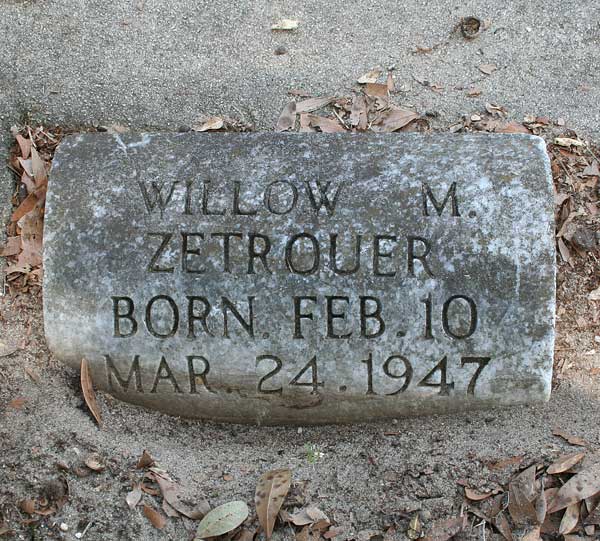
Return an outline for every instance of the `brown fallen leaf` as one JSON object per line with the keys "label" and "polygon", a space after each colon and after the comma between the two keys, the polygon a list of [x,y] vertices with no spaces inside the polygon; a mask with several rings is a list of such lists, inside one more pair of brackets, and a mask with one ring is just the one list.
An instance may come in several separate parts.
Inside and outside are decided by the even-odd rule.
{"label": "brown fallen leaf", "polygon": [[306,113],[302,113],[299,117],[300,121],[300,127],[299,132],[302,133],[313,133],[317,131],[316,129],[310,126],[310,117],[311,115]]}
{"label": "brown fallen leaf", "polygon": [[366,130],[368,123],[368,116],[367,105],[365,97],[361,95],[356,95],[353,99],[350,113],[349,122],[351,126],[356,127],[356,129],[363,131]]}
{"label": "brown fallen leaf", "polygon": [[470,500],[475,501],[479,501],[484,500],[490,497],[493,493],[494,492],[480,492],[474,489],[469,488],[465,486],[465,496]]}
{"label": "brown fallen leaf", "polygon": [[497,70],[497,66],[493,64],[483,64],[478,67],[478,68],[481,72],[487,75],[491,75],[493,72]]}
{"label": "brown fallen leaf", "polygon": [[36,267],[42,265],[43,251],[43,227],[44,221],[41,209],[35,206],[32,210],[24,215],[17,223],[21,229],[21,246],[22,250],[18,257],[17,262],[18,265]]}
{"label": "brown fallen leaf", "polygon": [[276,127],[276,131],[286,131],[291,130],[295,127],[296,115],[296,102],[292,101],[287,104],[284,108],[277,122]]}
{"label": "brown fallen leaf", "polygon": [[560,456],[557,461],[556,461],[548,467],[547,472],[549,474],[555,474],[562,473],[570,469],[584,458],[585,453],[574,453]]}
{"label": "brown fallen leaf", "polygon": [[141,456],[136,465],[136,469],[144,469],[153,466],[155,462],[154,460],[149,453],[145,450],[144,450]]}
{"label": "brown fallen leaf", "polygon": [[35,501],[31,499],[24,499],[26,500],[22,500],[19,504],[20,509],[24,512],[31,515],[35,512]]}
{"label": "brown fallen leaf", "polygon": [[553,513],[565,508],[584,499],[597,495],[600,491],[600,465],[598,464],[584,470],[570,478],[559,490],[549,505],[548,513]]}
{"label": "brown fallen leaf", "polygon": [[8,403],[8,406],[14,409],[21,409],[27,401],[24,397],[19,397],[12,400]]}
{"label": "brown fallen leaf", "polygon": [[455,517],[434,522],[427,535],[421,539],[423,541],[447,541],[463,530],[466,524],[467,516],[466,514],[462,517]]}
{"label": "brown fallen leaf", "polygon": [[506,541],[513,541],[512,531],[508,520],[503,512],[499,512],[493,520],[494,525]]}
{"label": "brown fallen leaf", "polygon": [[210,507],[207,501],[203,498],[196,498],[193,500],[185,495],[182,487],[171,479],[166,473],[156,468],[150,468],[154,478],[161,490],[163,497],[171,507],[172,507],[178,512],[193,520],[200,520],[210,511]]}
{"label": "brown fallen leaf", "polygon": [[505,125],[494,130],[499,133],[520,133],[531,134],[531,131],[521,124],[517,122],[512,121],[504,124]]}
{"label": "brown fallen leaf", "polygon": [[378,67],[371,70],[357,79],[358,84],[376,83],[378,79],[382,72],[382,69]]}
{"label": "brown fallen leaf", "polygon": [[34,146],[31,146],[31,157],[32,169],[33,177],[37,185],[39,186],[47,181],[47,166],[46,162],[42,159]]}
{"label": "brown fallen leaf", "polygon": [[476,97],[481,95],[482,94],[482,90],[478,88],[472,88],[467,91],[467,96],[470,97]]}
{"label": "brown fallen leaf", "polygon": [[218,117],[211,117],[197,127],[192,127],[192,131],[203,132],[213,130],[218,130],[224,127],[224,122],[222,118]]}
{"label": "brown fallen leaf", "polygon": [[552,433],[556,436],[558,436],[562,438],[572,445],[581,446],[586,446],[587,443],[584,439],[577,436],[573,436],[558,428],[555,428]]}
{"label": "brown fallen leaf", "polygon": [[295,111],[297,114],[304,113],[310,113],[328,105],[335,100],[335,97],[330,96],[330,97],[311,98],[306,100],[301,101],[296,103],[296,107]]}
{"label": "brown fallen leaf", "polygon": [[393,107],[375,122],[372,127],[373,131],[393,132],[406,126],[416,119],[420,118],[419,114],[411,110],[398,107]]}
{"label": "brown fallen leaf", "polygon": [[267,540],[271,537],[277,516],[291,485],[291,471],[287,469],[278,469],[264,473],[259,480],[255,493],[255,503],[258,519]]}
{"label": "brown fallen leaf", "polygon": [[163,529],[166,524],[166,518],[160,513],[148,505],[144,504],[143,509],[144,514],[156,529]]}
{"label": "brown fallen leaf", "polygon": [[98,472],[103,471],[106,467],[101,458],[98,454],[93,453],[87,457],[84,462],[87,467],[93,471]]}
{"label": "brown fallen leaf", "polygon": [[16,255],[21,251],[21,236],[14,236],[12,237],[8,237],[5,245],[0,248],[0,257],[7,257],[11,256]]}
{"label": "brown fallen leaf", "polygon": [[82,359],[80,371],[80,381],[84,399],[89,409],[99,426],[102,424],[99,407],[98,406],[89,369],[89,365],[87,359]]}
{"label": "brown fallen leaf", "polygon": [[30,193],[20,204],[17,208],[13,213],[11,217],[11,222],[18,222],[23,216],[29,212],[35,207],[38,202],[38,198],[35,193]]}
{"label": "brown fallen leaf", "polygon": [[524,459],[524,455],[518,455],[513,457],[512,457],[491,462],[487,462],[486,465],[489,469],[494,470],[502,470],[507,468],[507,467],[520,464]]}
{"label": "brown fallen leaf", "polygon": [[321,510],[314,506],[308,506],[288,516],[288,520],[297,526],[311,525],[317,522],[322,520],[329,521],[328,517]]}
{"label": "brown fallen leaf", "polygon": [[32,144],[31,139],[26,138],[19,134],[15,136],[17,143],[18,143],[22,158],[25,159],[29,158],[31,150]]}
{"label": "brown fallen leaf", "polygon": [[129,508],[133,509],[137,506],[140,501],[142,497],[142,493],[140,483],[136,483],[131,491],[127,493],[126,498],[126,502]]}
{"label": "brown fallen leaf", "polygon": [[389,94],[388,86],[387,84],[371,83],[367,83],[364,90],[365,94],[370,96],[377,97],[388,98]]}
{"label": "brown fallen leaf", "polygon": [[346,132],[346,129],[335,120],[328,118],[315,115],[309,115],[310,126],[318,128],[324,133],[341,133]]}
{"label": "brown fallen leaf", "polygon": [[174,518],[178,518],[182,515],[169,504],[166,499],[163,499],[162,504],[162,509],[166,516],[169,517]]}
{"label": "brown fallen leaf", "polygon": [[579,521],[579,511],[580,503],[575,503],[570,505],[566,509],[560,524],[559,531],[559,535],[563,535],[571,533],[576,527]]}
{"label": "brown fallen leaf", "polygon": [[386,82],[387,89],[389,93],[393,93],[395,89],[395,85],[394,78],[391,72],[388,72]]}

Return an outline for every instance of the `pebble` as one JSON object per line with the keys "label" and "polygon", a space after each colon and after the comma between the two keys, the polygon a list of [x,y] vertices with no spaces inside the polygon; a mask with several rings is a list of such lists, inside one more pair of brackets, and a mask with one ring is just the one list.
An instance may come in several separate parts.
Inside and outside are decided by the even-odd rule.
{"label": "pebble", "polygon": [[69,528],[67,524],[65,523],[61,523],[59,527],[61,531],[65,532],[69,530]]}

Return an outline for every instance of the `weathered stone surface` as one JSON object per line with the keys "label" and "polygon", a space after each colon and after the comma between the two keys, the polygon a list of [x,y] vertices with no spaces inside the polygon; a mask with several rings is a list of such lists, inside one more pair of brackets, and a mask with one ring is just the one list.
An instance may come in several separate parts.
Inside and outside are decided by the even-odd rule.
{"label": "weathered stone surface", "polygon": [[96,385],[125,400],[180,415],[234,421],[268,423],[345,422],[478,407],[543,401],[549,398],[553,352],[555,287],[552,186],[543,140],[525,135],[474,136],[266,134],[79,135],[65,139],[55,157],[47,203],[44,298],[46,335],[53,353],[75,367],[83,356],[89,360]]}

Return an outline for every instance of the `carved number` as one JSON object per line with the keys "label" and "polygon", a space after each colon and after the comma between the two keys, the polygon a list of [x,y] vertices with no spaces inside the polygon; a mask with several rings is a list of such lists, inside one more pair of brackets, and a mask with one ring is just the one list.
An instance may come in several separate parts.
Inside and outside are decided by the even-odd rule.
{"label": "carved number", "polygon": [[[311,394],[316,394],[318,390],[318,387],[325,385],[323,382],[318,382],[318,377],[317,360],[316,356],[311,359],[301,371],[290,381],[290,385],[303,386],[313,387],[312,388]],[[310,382],[300,382],[299,380],[305,372],[310,369],[312,377]]]}
{"label": "carved number", "polygon": [[[477,308],[474,300],[467,296],[463,295],[453,295],[444,302],[442,309],[442,327],[447,335],[455,339],[464,339],[473,335],[477,328],[478,319]],[[461,334],[451,328],[448,317],[448,313],[452,303],[459,299],[465,300],[469,308],[469,320],[470,318],[469,328],[466,332]],[[432,326],[432,317],[433,305],[431,293],[428,296],[420,300],[425,306],[425,328],[423,338],[428,339],[433,339]]]}
{"label": "carved number", "polygon": [[[447,358],[445,355],[439,362],[418,384],[418,386],[425,387],[439,387],[439,395],[443,396],[447,396],[450,394],[450,390],[454,388],[454,382],[447,383]],[[440,379],[439,383],[433,382],[431,380],[434,374],[439,371],[440,375]]]}
{"label": "carved number", "polygon": [[483,370],[488,364],[491,360],[490,357],[462,357],[461,360],[461,367],[463,367],[467,364],[479,364],[471,379],[468,385],[467,394],[474,395],[475,386],[477,382],[479,376]]}
{"label": "carved number", "polygon": [[278,357],[271,355],[261,355],[256,358],[256,366],[258,367],[261,361],[268,360],[274,361],[276,365],[275,368],[268,373],[259,380],[258,387],[258,392],[266,394],[283,394],[283,388],[273,389],[264,389],[263,386],[264,382],[275,375],[282,369],[283,363]]}

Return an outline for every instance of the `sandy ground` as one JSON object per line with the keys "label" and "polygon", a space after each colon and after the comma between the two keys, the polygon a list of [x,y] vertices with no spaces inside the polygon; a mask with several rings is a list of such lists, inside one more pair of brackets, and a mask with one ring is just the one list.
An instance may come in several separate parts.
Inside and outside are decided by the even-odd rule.
{"label": "sandy ground", "polygon": [[[344,538],[369,538],[368,530],[382,531],[394,526],[398,528],[395,538],[404,540],[410,514],[419,509],[424,523],[459,513],[462,498],[457,481],[466,480],[471,487],[486,490],[506,481],[515,470],[530,463],[555,458],[562,452],[579,450],[551,433],[555,426],[587,440],[591,458],[600,444],[598,377],[591,368],[600,368],[600,353],[593,346],[593,333],[570,328],[567,317],[560,325],[558,348],[570,337],[569,366],[560,372],[552,400],[545,406],[398,420],[391,422],[339,427],[272,428],[192,422],[134,408],[103,395],[99,398],[105,425],[98,429],[83,403],[77,373],[64,367],[50,355],[44,344],[39,294],[0,299],[0,317],[6,336],[21,349],[0,359],[1,454],[0,459],[0,511],[11,526],[19,529],[15,539],[72,539],[90,523],[85,540],[158,539],[187,539],[195,524],[185,519],[170,519],[163,531],[154,530],[139,508],[128,510],[124,497],[141,475],[134,465],[145,448],[167,472],[188,487],[193,498],[204,495],[213,506],[238,498],[252,503],[257,476],[274,467],[291,467],[298,501],[315,504],[344,528]],[[17,508],[20,500],[55,494],[62,478],[69,482],[69,499],[59,512],[37,525],[19,526],[19,521],[29,518]],[[105,471],[80,477],[87,470],[82,462],[94,452],[108,465]],[[481,539],[481,528],[474,528],[456,539]],[[294,539],[291,529],[278,527],[276,538]],[[494,463],[515,457],[523,458],[502,469],[494,468]],[[324,454],[312,463],[306,446]],[[59,529],[61,522],[70,527],[66,533]],[[575,295],[574,304],[584,302],[580,295]],[[145,495],[146,503],[161,501]],[[570,281],[580,289],[579,278]]]}
{"label": "sandy ground", "polygon": [[[576,3],[542,1],[499,3],[489,0],[458,3],[444,0],[435,3],[383,1],[371,6],[357,0],[322,2],[263,1],[117,0],[108,4],[99,0],[7,0],[0,7],[0,159],[4,159],[10,139],[9,127],[27,117],[64,126],[122,124],[137,128],[173,129],[191,124],[201,116],[220,113],[252,122],[258,130],[272,128],[291,88],[301,88],[316,95],[345,93],[359,75],[376,66],[395,66],[399,103],[412,104],[439,126],[454,123],[461,114],[481,109],[487,101],[504,105],[513,119],[530,113],[563,119],[582,134],[599,136],[600,52],[599,4],[590,0]],[[99,430],[83,405],[77,375],[51,357],[44,343],[40,292],[13,298],[0,296],[0,339],[19,348],[14,354],[0,357],[0,512],[19,539],[73,539],[89,525],[84,540],[188,539],[195,526],[189,520],[171,519],[163,531],[154,530],[139,508],[128,510],[124,499],[132,481],[141,477],[134,464],[145,448],[172,476],[188,486],[192,495],[205,495],[213,506],[236,498],[251,502],[258,475],[274,467],[291,467],[298,501],[314,502],[344,528],[344,537],[370,538],[366,530],[383,530],[395,524],[397,539],[404,539],[409,517],[418,508],[425,524],[460,511],[461,498],[457,479],[483,490],[505,481],[518,467],[576,449],[551,433],[554,426],[586,439],[592,456],[600,446],[599,345],[594,339],[600,330],[587,326],[591,308],[585,296],[597,283],[597,269],[590,258],[560,272],[555,391],[547,406],[411,419],[357,426],[298,428],[263,428],[185,421],[146,411],[100,396],[105,425]],[[68,480],[69,498],[58,514],[25,526],[18,502],[45,494],[51,499],[60,496],[61,478]],[[492,21],[491,27],[478,39],[467,43],[452,30],[461,16],[473,14]],[[9,215],[13,181],[7,171],[0,171],[0,219]],[[282,17],[298,18],[302,24],[295,34],[272,34],[268,25]],[[103,472],[82,476],[84,458],[97,452],[108,465]],[[518,456],[523,458],[502,469],[493,469],[494,462]],[[461,539],[481,539],[481,528],[474,526]],[[477,66],[492,63],[499,68],[488,77]],[[415,46],[437,46],[430,54],[413,53]],[[308,446],[324,454],[315,463],[309,460]],[[277,528],[277,538],[294,538],[290,529]],[[466,88],[481,87],[481,97],[468,98]],[[438,93],[414,79],[442,86]],[[289,51],[284,56],[273,55],[280,44]],[[160,501],[145,495],[147,504]]]}

